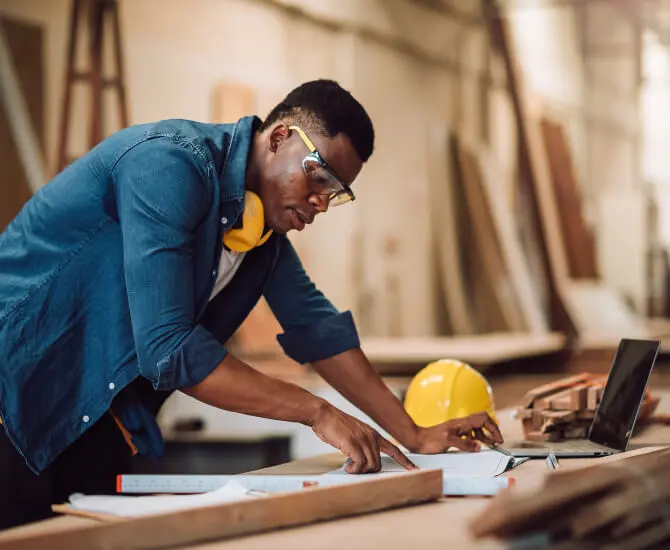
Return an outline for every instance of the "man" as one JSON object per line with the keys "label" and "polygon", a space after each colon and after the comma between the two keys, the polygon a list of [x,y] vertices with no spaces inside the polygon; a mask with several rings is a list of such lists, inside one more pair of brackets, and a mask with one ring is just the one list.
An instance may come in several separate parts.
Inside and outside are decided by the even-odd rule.
{"label": "man", "polygon": [[503,441],[497,427],[485,413],[428,428],[417,427],[365,359],[350,312],[339,313],[309,279],[286,235],[291,229],[302,230],[316,215],[354,198],[351,184],[373,151],[374,127],[362,106],[334,81],[311,81],[293,90],[264,120],[248,116],[234,124],[216,125],[176,120],[133,126],[111,136],[60,173],[27,203],[0,237],[0,416],[5,433],[0,435],[2,521],[6,526],[48,516],[51,503],[66,500],[72,492],[113,492],[115,475],[130,470],[132,453],[160,456],[163,443],[154,417],[165,398],[176,389],[224,410],[310,425],[316,435],[352,459],[347,471],[358,473],[379,471],[381,451],[408,468],[414,467],[398,448],[361,422],[297,386],[265,376],[226,351],[224,345],[263,294],[285,332],[277,337],[287,355],[302,363],[310,363],[324,379],[374,419],[411,452],[438,453],[453,447],[477,451],[477,439],[485,443]]}

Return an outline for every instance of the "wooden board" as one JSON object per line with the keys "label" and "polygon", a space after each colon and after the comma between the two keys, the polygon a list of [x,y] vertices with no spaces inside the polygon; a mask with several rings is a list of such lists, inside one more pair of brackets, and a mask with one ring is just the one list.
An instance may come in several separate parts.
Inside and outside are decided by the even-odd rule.
{"label": "wooden board", "polygon": [[[478,160],[471,151],[467,149],[461,140],[456,139],[455,145],[458,162],[460,167],[461,183],[463,187],[469,214],[473,224],[476,249],[483,261],[483,269],[479,276],[487,278],[507,329],[514,331],[523,331],[528,329],[528,323],[519,307],[520,296],[517,292],[517,288],[511,284],[509,268],[502,253],[498,231],[493,220],[492,207],[485,192],[481,170]],[[527,289],[521,289],[521,296],[525,293]]]}
{"label": "wooden board", "polygon": [[432,126],[428,141],[428,160],[432,215],[432,222],[439,276],[451,332],[455,335],[475,334],[475,326],[466,295],[466,289],[463,278],[462,261],[459,248],[460,234],[458,230],[457,211],[454,199],[453,187],[455,180],[447,130],[444,124]]}
{"label": "wooden board", "polygon": [[[44,149],[44,113],[43,30],[36,26],[4,18],[0,20],[11,55],[20,90],[23,95],[32,127],[42,150]],[[32,195],[32,190],[27,176],[24,170],[18,148],[12,133],[8,116],[0,102],[0,232],[6,227]]]}
{"label": "wooden board", "polygon": [[[191,550],[266,550],[270,548],[312,548],[340,550],[344,548],[359,548],[362,541],[385,550],[406,550],[410,548],[452,548],[460,550],[505,550],[509,546],[506,542],[492,540],[475,541],[468,530],[468,522],[491,502],[490,497],[441,498],[436,502],[325,522],[213,542],[187,545]],[[69,516],[55,518],[0,532],[0,539],[3,543],[23,537],[32,537],[37,534],[48,535],[69,530],[77,530],[96,524],[94,520]],[[262,474],[319,475],[341,467],[346,457],[338,452],[267,468],[256,473]],[[516,489],[524,491],[539,487],[548,472],[543,460],[531,460],[501,475],[516,478]],[[522,436],[521,427],[512,414],[512,408],[497,411],[501,429],[506,439],[511,440]],[[670,426],[650,425],[643,433],[633,436],[633,443],[670,441]],[[560,461],[561,470],[590,466],[604,460],[611,461],[616,457],[602,459],[566,459]],[[662,396],[660,407],[666,402],[670,404],[670,397],[666,391]]]}
{"label": "wooden board", "polygon": [[561,232],[567,255],[569,276],[574,279],[593,279],[598,277],[594,236],[582,213],[582,204],[579,185],[577,181],[569,146],[562,125],[543,116],[540,124],[552,178],[554,196],[559,219]]}
{"label": "wooden board", "polygon": [[443,496],[442,470],[423,470],[332,487],[316,488],[257,499],[110,523],[88,523],[77,529],[49,533],[39,532],[27,535],[17,530],[18,536],[0,536],[0,549],[21,550],[31,548],[65,549],[70,550],[97,548],[149,549],[170,547],[242,536],[285,527],[305,524],[438,500]]}
{"label": "wooden board", "polygon": [[564,350],[567,342],[565,335],[558,333],[536,334],[503,332],[488,334],[458,337],[410,338],[363,338],[361,345],[364,352],[373,365],[381,372],[388,373],[392,372],[407,374],[415,372],[427,363],[439,359],[453,358],[469,363],[482,366],[518,359],[555,353]]}
{"label": "wooden board", "polygon": [[239,118],[256,114],[256,96],[253,88],[245,84],[234,82],[223,82],[216,85],[213,92],[212,119],[213,123],[235,123]]}
{"label": "wooden board", "polygon": [[498,184],[497,175],[499,173],[497,159],[482,145],[476,147],[482,178],[482,188],[487,200],[495,229],[499,239],[499,247],[510,277],[510,281],[518,301],[518,305],[523,314],[530,333],[544,333],[549,332],[548,313],[543,306],[540,295],[540,291],[533,278],[530,263],[522,244],[519,233],[519,229],[514,220],[511,209],[506,207],[505,197]]}
{"label": "wooden board", "polygon": [[523,70],[518,61],[507,18],[499,16],[495,0],[484,0],[492,16],[489,20],[491,34],[504,59],[508,83],[518,125],[522,167],[530,181],[544,247],[543,251],[552,289],[553,303],[552,326],[573,332],[588,339],[613,339],[629,334],[642,336],[646,333],[639,334],[639,320],[623,307],[621,298],[596,279],[585,279],[578,281],[571,279],[566,250],[554,193],[551,169],[539,121],[543,116],[541,104],[528,93],[524,81]]}

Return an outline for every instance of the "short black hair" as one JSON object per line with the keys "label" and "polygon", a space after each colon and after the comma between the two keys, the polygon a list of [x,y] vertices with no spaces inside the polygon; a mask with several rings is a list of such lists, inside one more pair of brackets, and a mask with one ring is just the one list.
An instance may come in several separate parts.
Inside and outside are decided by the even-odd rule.
{"label": "short black hair", "polygon": [[261,127],[262,131],[281,119],[288,118],[305,125],[330,137],[343,133],[349,138],[360,159],[365,163],[372,154],[374,146],[374,130],[372,122],[362,105],[346,90],[333,80],[320,79],[304,83],[290,91],[286,97],[271,110]]}

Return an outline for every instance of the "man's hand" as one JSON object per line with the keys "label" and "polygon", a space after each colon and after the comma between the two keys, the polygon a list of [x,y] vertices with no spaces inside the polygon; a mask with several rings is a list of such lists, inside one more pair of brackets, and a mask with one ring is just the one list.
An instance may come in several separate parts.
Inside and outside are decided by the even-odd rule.
{"label": "man's hand", "polygon": [[324,402],[315,416],[311,426],[315,434],[325,442],[337,448],[352,460],[344,469],[349,473],[367,473],[378,472],[381,468],[381,461],[380,452],[384,452],[406,469],[416,469],[415,465],[394,445],[369,426],[353,417]]}
{"label": "man's hand", "polygon": [[416,437],[416,442],[409,448],[414,452],[425,454],[435,454],[444,452],[453,447],[466,451],[478,451],[480,447],[479,441],[486,444],[497,443],[503,443],[503,438],[498,427],[491,417],[485,411],[465,417],[451,420],[429,428],[419,428]]}

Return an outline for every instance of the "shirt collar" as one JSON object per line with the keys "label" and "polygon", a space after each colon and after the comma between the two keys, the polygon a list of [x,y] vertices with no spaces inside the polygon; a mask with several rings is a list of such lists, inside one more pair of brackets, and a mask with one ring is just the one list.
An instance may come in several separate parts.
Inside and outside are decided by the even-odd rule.
{"label": "shirt collar", "polygon": [[262,122],[257,116],[248,116],[242,118],[234,125],[229,145],[221,175],[221,200],[243,199],[245,190],[245,178],[248,161],[252,146],[254,134]]}

